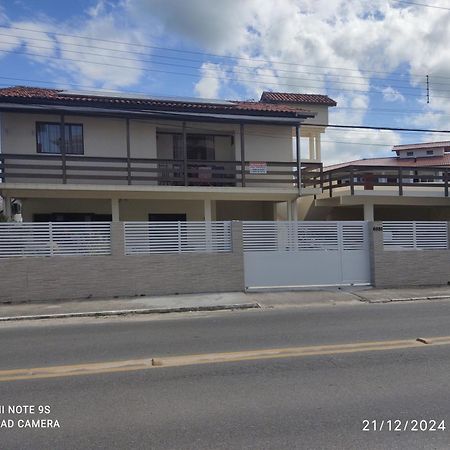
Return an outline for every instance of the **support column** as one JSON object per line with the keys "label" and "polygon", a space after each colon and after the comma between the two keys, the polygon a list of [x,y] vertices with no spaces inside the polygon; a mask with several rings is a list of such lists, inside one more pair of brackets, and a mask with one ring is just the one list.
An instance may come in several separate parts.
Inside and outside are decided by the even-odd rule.
{"label": "support column", "polygon": [[364,221],[368,221],[373,222],[374,220],[374,204],[372,203],[364,203]]}
{"label": "support column", "polygon": [[287,221],[291,221],[292,213],[292,205],[291,201],[287,201],[286,204],[287,211],[286,215],[286,219]]}
{"label": "support column", "polygon": [[321,133],[317,133],[315,137],[315,143],[316,159],[319,161],[321,161]]}
{"label": "support column", "polygon": [[207,222],[211,222],[212,220],[212,203],[211,199],[205,199],[204,202],[204,220]]}
{"label": "support column", "polygon": [[298,219],[298,204],[297,199],[291,201],[291,216],[290,220],[293,221],[297,221]]}
{"label": "support column", "polygon": [[188,174],[187,153],[187,141],[186,126],[186,122],[182,122],[182,147],[183,157],[184,177],[184,185],[188,187]]}
{"label": "support column", "polygon": [[126,140],[127,160],[127,179],[128,185],[131,185],[131,155],[130,134],[130,119],[126,118]]}
{"label": "support column", "polygon": [[65,125],[65,116],[61,114],[60,119],[60,149],[62,165],[62,178],[63,184],[67,184],[67,177],[66,156],[66,146]]}
{"label": "support column", "polygon": [[240,142],[241,162],[241,183],[242,187],[245,187],[245,140],[244,129],[244,125],[242,122],[240,125]]}
{"label": "support column", "polygon": [[301,179],[301,156],[300,135],[300,125],[298,125],[294,128],[296,128],[296,151],[297,173],[297,186],[299,195],[301,195],[302,180]]}
{"label": "support column", "polygon": [[10,198],[5,196],[4,198],[3,196],[4,208],[4,215],[7,221],[11,221],[11,200]]}
{"label": "support column", "polygon": [[314,135],[310,134],[312,135],[309,135],[309,158],[310,160],[314,160],[315,158],[315,148]]}
{"label": "support column", "polygon": [[112,221],[115,222],[119,222],[120,220],[120,207],[119,205],[120,201],[118,198],[114,198],[112,199],[111,200],[111,209]]}

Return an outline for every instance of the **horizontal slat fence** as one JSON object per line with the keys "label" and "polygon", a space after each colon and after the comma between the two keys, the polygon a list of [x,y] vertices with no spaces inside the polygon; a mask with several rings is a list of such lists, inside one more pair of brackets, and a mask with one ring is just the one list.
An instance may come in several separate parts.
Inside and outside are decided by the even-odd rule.
{"label": "horizontal slat fence", "polygon": [[177,253],[200,252],[232,252],[231,222],[124,222],[125,255],[134,255],[154,253]]}
{"label": "horizontal slat fence", "polygon": [[431,250],[448,249],[448,226],[447,222],[438,221],[434,222],[399,222],[383,222],[383,236],[384,250]]}
{"label": "horizontal slat fence", "polygon": [[48,222],[44,223],[0,223],[0,258],[44,256],[88,256],[111,255],[111,226],[109,222],[61,222],[53,223]]}
{"label": "horizontal slat fence", "polygon": [[346,250],[361,250],[367,247],[366,224],[363,222],[316,222],[256,221],[243,222],[244,252],[263,251],[337,251],[341,249]]}

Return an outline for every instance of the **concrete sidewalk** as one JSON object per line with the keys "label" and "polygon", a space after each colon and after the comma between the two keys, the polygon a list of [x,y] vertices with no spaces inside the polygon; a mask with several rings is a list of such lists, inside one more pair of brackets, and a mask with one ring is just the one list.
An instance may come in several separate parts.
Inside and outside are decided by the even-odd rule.
{"label": "concrete sidewalk", "polygon": [[265,308],[309,306],[327,306],[364,303],[382,303],[399,301],[430,300],[450,299],[450,286],[446,287],[424,288],[384,289],[360,288],[352,287],[315,290],[302,290],[286,292],[259,292],[245,293],[241,292],[202,294],[178,295],[159,297],[149,297],[106,299],[96,299],[40,303],[0,304],[0,321],[43,319],[49,318],[111,316],[138,314],[158,314],[174,312],[229,310],[238,309]]}

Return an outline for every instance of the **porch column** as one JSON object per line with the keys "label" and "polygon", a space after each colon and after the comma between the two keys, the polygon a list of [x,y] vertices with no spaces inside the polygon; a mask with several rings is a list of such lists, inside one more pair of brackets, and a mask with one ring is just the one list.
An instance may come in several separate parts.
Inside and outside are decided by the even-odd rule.
{"label": "porch column", "polygon": [[374,220],[374,204],[372,203],[364,203],[364,221],[368,221],[373,222]]}
{"label": "porch column", "polygon": [[301,193],[301,186],[302,182],[301,177],[301,157],[300,136],[300,125],[298,125],[294,128],[296,128],[296,152],[297,172],[297,185],[299,196]]}
{"label": "porch column", "polygon": [[66,148],[65,127],[65,116],[62,114],[60,117],[60,147],[62,166],[62,178],[63,184],[67,184],[67,178],[66,157]]}
{"label": "porch column", "polygon": [[205,199],[204,202],[204,218],[205,222],[211,222],[212,220],[212,203],[211,199]]}
{"label": "porch column", "polygon": [[292,214],[292,219],[293,221],[297,221],[298,219],[298,204],[297,199],[296,199],[292,201],[292,208],[291,206]]}
{"label": "porch column", "polygon": [[321,133],[317,133],[315,137],[315,141],[316,159],[319,161],[321,161]]}
{"label": "porch column", "polygon": [[286,220],[289,221],[291,220],[292,214],[292,205],[291,201],[288,200],[286,203],[286,212],[287,210],[286,216]]}
{"label": "porch column", "polygon": [[131,155],[130,134],[130,120],[128,117],[126,120],[126,142],[127,162],[127,179],[128,185],[131,185]]}
{"label": "porch column", "polygon": [[310,134],[309,137],[309,159],[314,161],[315,157],[314,135]]}
{"label": "porch column", "polygon": [[4,215],[7,221],[11,221],[11,199],[8,197],[4,196],[3,198],[4,206]]}
{"label": "porch column", "polygon": [[241,162],[241,181],[242,187],[245,187],[245,140],[244,129],[244,125],[242,122],[240,125],[240,142]]}
{"label": "porch column", "polygon": [[119,222],[120,220],[120,207],[119,205],[120,201],[118,198],[114,198],[112,199],[111,200],[111,209],[112,221],[115,222]]}
{"label": "porch column", "polygon": [[184,185],[188,187],[188,175],[187,154],[187,141],[186,126],[186,122],[182,122],[182,147],[183,157],[184,177]]}

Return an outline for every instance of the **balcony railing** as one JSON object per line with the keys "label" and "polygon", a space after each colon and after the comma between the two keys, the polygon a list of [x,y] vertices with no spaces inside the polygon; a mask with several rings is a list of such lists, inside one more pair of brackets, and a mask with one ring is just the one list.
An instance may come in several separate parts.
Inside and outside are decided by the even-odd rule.
{"label": "balcony railing", "polygon": [[331,198],[334,192],[349,188],[351,195],[355,195],[355,191],[362,190],[367,191],[392,189],[401,196],[404,195],[405,190],[412,188],[434,189],[442,192],[445,197],[449,197],[449,182],[450,168],[436,167],[425,167],[421,168],[404,166],[395,167],[389,166],[351,166],[332,170],[324,172],[323,192],[328,192]]}
{"label": "balcony railing", "polygon": [[[297,186],[297,163],[293,161],[245,161],[244,168],[241,161],[226,161],[182,160],[150,158],[102,157],[71,155],[34,155],[0,154],[0,178],[2,182],[44,182],[69,184],[90,182],[94,184],[105,184],[183,186],[246,186],[253,187],[264,186],[293,187]],[[304,187],[321,186],[322,178],[322,163],[302,163],[301,182]]]}

